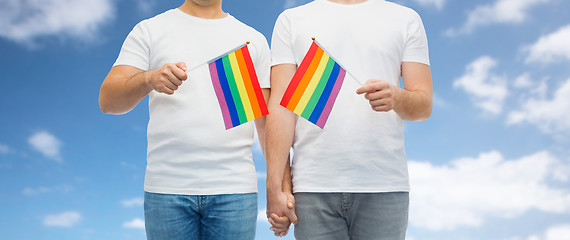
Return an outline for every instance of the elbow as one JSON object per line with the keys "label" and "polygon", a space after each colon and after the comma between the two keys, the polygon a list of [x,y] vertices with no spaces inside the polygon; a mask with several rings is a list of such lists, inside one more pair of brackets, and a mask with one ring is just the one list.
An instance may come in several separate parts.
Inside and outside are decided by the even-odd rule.
{"label": "elbow", "polygon": [[120,115],[126,113],[131,110],[129,109],[125,109],[121,107],[120,102],[118,102],[114,99],[113,99],[109,93],[104,91],[103,87],[102,86],[99,96],[98,100],[100,111],[104,114]]}
{"label": "elbow", "polygon": [[112,114],[112,112],[108,105],[104,103],[104,102],[100,97],[99,99],[99,107],[102,113],[105,114]]}
{"label": "elbow", "polygon": [[421,114],[418,116],[417,121],[422,122],[423,122],[427,121],[430,116],[431,116],[432,112],[432,107],[433,109],[431,102],[429,105],[425,107]]}
{"label": "elbow", "polygon": [[122,112],[117,109],[110,103],[106,101],[100,97],[99,100],[99,106],[100,110],[103,114],[120,115],[125,113],[127,112]]}
{"label": "elbow", "polygon": [[427,121],[429,117],[430,117],[432,112],[431,108],[428,110],[423,114],[419,117],[417,121],[423,122]]}
{"label": "elbow", "polygon": [[421,108],[422,110],[421,112],[420,110],[416,120],[416,121],[423,122],[427,121],[430,116],[431,116],[433,108],[433,101],[431,97],[430,98],[425,100],[424,103],[423,107]]}
{"label": "elbow", "polygon": [[409,113],[404,116],[400,115],[401,118],[406,121],[411,122],[424,122],[428,120],[432,113],[432,108],[431,104],[428,106],[427,106],[420,111],[417,111],[413,113]]}
{"label": "elbow", "polygon": [[117,111],[117,110],[100,104],[100,109],[103,114],[117,115],[121,115],[126,113],[129,111]]}
{"label": "elbow", "polygon": [[102,85],[99,94],[98,103],[100,109],[103,114],[110,114],[112,113],[110,107],[108,103],[108,101],[106,101],[104,89],[104,85]]}

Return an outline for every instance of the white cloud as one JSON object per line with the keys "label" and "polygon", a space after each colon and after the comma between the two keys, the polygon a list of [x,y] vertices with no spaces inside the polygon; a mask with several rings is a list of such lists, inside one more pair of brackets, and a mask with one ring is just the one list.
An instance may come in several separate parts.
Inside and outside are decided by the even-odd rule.
{"label": "white cloud", "polygon": [[45,156],[54,160],[58,162],[63,162],[60,153],[60,149],[62,145],[61,141],[47,131],[39,131],[33,135],[28,139],[28,143],[36,150],[43,154]]}
{"label": "white cloud", "polygon": [[444,166],[435,166],[427,162],[410,161],[409,166],[411,187],[410,222],[413,226],[434,231],[445,230],[452,230],[458,227],[479,227],[489,218],[514,218],[532,209],[552,213],[570,213],[570,193],[568,189],[551,187],[548,183],[559,182],[567,182],[570,175],[569,168],[547,151],[540,152],[514,160],[507,160],[497,151],[485,152],[475,158],[467,157],[454,160]]}
{"label": "white cloud", "polygon": [[34,45],[34,41],[37,37],[46,36],[62,36],[71,37],[83,40],[91,40],[96,36],[100,25],[113,18],[113,10],[112,0],[29,0],[25,1],[19,0],[4,0],[0,12],[0,36],[28,46]]}
{"label": "white cloud", "polygon": [[433,103],[434,107],[439,108],[444,108],[448,106],[448,103],[443,98],[439,97],[439,95],[435,93],[433,95]]}
{"label": "white cloud", "polygon": [[513,89],[516,92],[512,95],[517,95],[516,97],[521,101],[525,101],[531,97],[535,97],[544,98],[546,95],[548,90],[548,86],[547,82],[550,77],[544,77],[540,80],[534,80],[530,73],[526,72],[516,77],[512,83]]}
{"label": "white cloud", "polygon": [[121,161],[120,165],[123,167],[131,169],[136,169],[136,165],[125,161]]}
{"label": "white cloud", "polygon": [[144,220],[139,218],[136,218],[128,222],[123,223],[123,227],[126,228],[144,229],[145,229],[145,224]]}
{"label": "white cloud", "polygon": [[531,236],[526,239],[529,240],[570,240],[570,224],[565,224],[567,225],[560,225],[554,226],[548,229],[542,234],[537,236],[538,235]]}
{"label": "white cloud", "polygon": [[552,99],[547,99],[543,97],[537,97],[530,98],[523,103],[520,109],[509,113],[507,121],[507,124],[519,124],[524,122],[528,122],[536,125],[543,131],[547,133],[552,133],[556,134],[562,131],[570,132],[570,78],[556,90]]}
{"label": "white cloud", "polygon": [[53,215],[49,215],[44,218],[43,223],[45,226],[60,227],[71,227],[76,224],[80,221],[82,217],[80,213],[73,211],[69,211],[71,212],[65,212],[58,214]]}
{"label": "white cloud", "polygon": [[468,14],[467,22],[459,29],[450,29],[446,31],[447,35],[452,36],[460,34],[468,34],[474,31],[477,27],[499,23],[520,23],[525,21],[528,17],[528,11],[537,5],[549,2],[551,0],[496,0],[494,3],[478,6]]}
{"label": "white cloud", "polygon": [[283,5],[283,9],[286,9],[296,7],[309,2],[311,0],[285,0]]}
{"label": "white cloud", "polygon": [[9,146],[2,144],[0,144],[0,154],[6,154],[10,153],[11,150]]}
{"label": "white cloud", "polygon": [[446,0],[414,0],[421,5],[432,5],[436,7],[439,10],[443,9],[444,6],[446,2]]}
{"label": "white cloud", "polygon": [[33,188],[27,187],[21,192],[25,195],[38,195],[43,193],[47,193],[52,191],[52,189],[47,187],[43,187]]}
{"label": "white cloud", "polygon": [[497,61],[488,56],[484,56],[475,60],[466,67],[466,71],[464,75],[454,81],[454,87],[462,89],[472,97],[476,106],[487,112],[494,114],[498,114],[502,112],[504,100],[508,93],[508,91],[505,78],[492,73],[491,70],[497,66]]}
{"label": "white cloud", "polygon": [[121,205],[124,207],[139,207],[144,205],[144,199],[139,197],[140,198],[135,198],[124,200],[121,201]]}
{"label": "white cloud", "polygon": [[567,25],[554,32],[544,36],[541,36],[537,42],[529,46],[524,47],[523,50],[524,52],[528,52],[528,56],[526,59],[526,63],[533,63],[537,62],[544,63],[549,63],[565,59],[570,61],[570,44],[568,44],[570,37],[570,25]]}
{"label": "white cloud", "polygon": [[263,154],[259,140],[258,134],[256,129],[254,132],[254,140],[252,148],[252,152],[255,154],[259,154],[263,156]]}
{"label": "white cloud", "polygon": [[266,177],[267,173],[265,172],[256,172],[257,178],[258,179],[266,179]]}
{"label": "white cloud", "polygon": [[73,187],[68,185],[59,185],[61,186],[51,187],[39,187],[35,188],[27,187],[23,189],[22,193],[25,195],[33,196],[45,193],[56,192],[67,193],[73,191]]}
{"label": "white cloud", "polygon": [[513,86],[519,88],[526,88],[530,87],[534,85],[534,83],[532,80],[530,73],[526,72],[527,73],[524,73],[515,79]]}
{"label": "white cloud", "polygon": [[269,223],[267,218],[266,209],[263,209],[258,211],[257,222],[265,223]]}
{"label": "white cloud", "polygon": [[144,14],[148,14],[152,12],[154,9],[156,5],[156,0],[134,0],[136,3],[137,8],[139,11],[140,12]]}
{"label": "white cloud", "polygon": [[285,0],[283,7],[285,9],[291,8],[296,6],[298,5],[298,1],[296,0]]}

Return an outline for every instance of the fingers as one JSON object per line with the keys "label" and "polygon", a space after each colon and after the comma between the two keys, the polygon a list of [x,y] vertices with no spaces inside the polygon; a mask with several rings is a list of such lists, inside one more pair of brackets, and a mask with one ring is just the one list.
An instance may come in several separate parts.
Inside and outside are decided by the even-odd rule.
{"label": "fingers", "polygon": [[294,211],[290,211],[290,212],[287,216],[290,220],[290,222],[296,225],[298,223],[298,219]]}
{"label": "fingers", "polygon": [[380,80],[376,80],[372,79],[365,82],[361,87],[357,89],[356,93],[360,95],[360,94],[373,92],[378,91],[389,88],[390,86],[386,81]]}
{"label": "fingers", "polygon": [[289,193],[286,194],[287,198],[287,207],[290,209],[294,209],[295,205],[295,200],[293,195]]}
{"label": "fingers", "polygon": [[357,90],[357,94],[364,94],[365,99],[369,101],[371,108],[375,111],[382,112],[386,112],[392,110],[394,105],[393,92],[390,84],[385,81],[379,80],[369,80],[364,84]]}
{"label": "fingers", "polygon": [[185,63],[184,62],[181,62],[174,64],[179,68],[185,72],[187,71],[187,68]]}
{"label": "fingers", "polygon": [[364,96],[366,99],[370,101],[377,100],[381,99],[390,98],[392,97],[392,93],[389,87],[384,89],[382,89],[371,92],[367,92]]}
{"label": "fingers", "polygon": [[274,231],[276,237],[277,236],[284,236],[288,233],[289,227],[291,223],[287,217],[286,216],[280,217],[276,214],[272,213],[268,219],[268,220],[272,226],[271,228],[270,226],[270,230]]}
{"label": "fingers", "polygon": [[274,235],[278,237],[283,237],[287,235],[289,230],[289,228],[283,231],[276,231],[271,227],[270,226],[270,230],[274,231]]}
{"label": "fingers", "polygon": [[288,227],[291,223],[289,220],[290,219],[286,216],[279,217],[279,216],[274,213],[272,213],[268,219],[272,225],[273,225],[280,228]]}
{"label": "fingers", "polygon": [[275,229],[274,227],[270,227],[270,230],[273,231],[274,231],[274,235],[278,237],[283,237],[287,235],[289,230],[289,228],[286,228],[288,229],[282,231],[280,230]]}
{"label": "fingers", "polygon": [[179,67],[177,65],[171,64],[167,64],[166,67],[165,71],[162,72],[168,74],[168,80],[174,84],[174,85],[179,86],[182,84],[182,81],[186,80],[187,76],[184,70],[183,70]]}
{"label": "fingers", "polygon": [[152,80],[152,87],[155,91],[168,94],[170,95],[174,93],[182,83],[182,82],[188,78],[185,72],[186,68],[185,63],[181,62],[176,64],[166,64],[161,67],[158,71],[158,75]]}
{"label": "fingers", "polygon": [[287,214],[286,212],[287,217],[289,217],[290,222],[294,224],[297,224],[297,217],[294,210],[295,202],[294,196],[290,193],[283,193],[285,194],[287,198],[287,202],[286,203],[289,210]]}
{"label": "fingers", "polygon": [[[176,67],[172,67],[171,71],[178,80],[186,80],[187,78],[186,70],[187,70],[186,66],[184,62],[180,62],[174,65]],[[178,86],[180,86],[179,84]]]}
{"label": "fingers", "polygon": [[393,99],[389,97],[380,97],[382,98],[373,99],[369,100],[369,102],[372,108],[373,107],[388,106],[392,106],[393,104]]}

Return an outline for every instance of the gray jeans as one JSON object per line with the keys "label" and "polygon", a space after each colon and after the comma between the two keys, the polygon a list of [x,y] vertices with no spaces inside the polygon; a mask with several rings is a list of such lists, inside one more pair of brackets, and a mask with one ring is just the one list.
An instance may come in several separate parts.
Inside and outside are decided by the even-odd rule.
{"label": "gray jeans", "polygon": [[298,222],[294,229],[294,235],[297,240],[374,240],[404,240],[408,222],[409,192],[389,192],[387,193],[295,193],[295,205]]}

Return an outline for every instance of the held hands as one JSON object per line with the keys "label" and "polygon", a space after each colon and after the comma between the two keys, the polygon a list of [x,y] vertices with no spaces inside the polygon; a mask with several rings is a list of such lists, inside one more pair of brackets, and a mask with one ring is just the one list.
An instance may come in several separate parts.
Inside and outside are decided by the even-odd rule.
{"label": "held hands", "polygon": [[272,226],[270,230],[274,231],[275,236],[282,237],[288,235],[289,228],[291,223],[297,224],[297,217],[294,209],[295,201],[293,195],[290,193],[283,192],[279,193],[273,194],[268,194],[267,213],[267,217],[269,222]]}
{"label": "held hands", "polygon": [[172,95],[177,88],[187,79],[187,75],[185,72],[187,68],[184,62],[180,62],[175,64],[171,63],[163,65],[162,67],[155,70],[149,71],[149,75],[147,75],[146,82],[149,87],[157,92]]}
{"label": "held hands", "polygon": [[397,106],[400,92],[401,90],[399,87],[392,85],[385,81],[372,79],[365,82],[361,87],[357,89],[356,93],[360,95],[361,94],[365,94],[364,96],[369,102],[373,110],[379,112],[387,112],[394,109]]}

